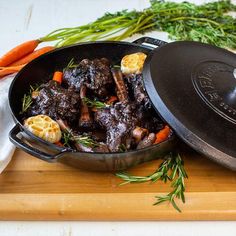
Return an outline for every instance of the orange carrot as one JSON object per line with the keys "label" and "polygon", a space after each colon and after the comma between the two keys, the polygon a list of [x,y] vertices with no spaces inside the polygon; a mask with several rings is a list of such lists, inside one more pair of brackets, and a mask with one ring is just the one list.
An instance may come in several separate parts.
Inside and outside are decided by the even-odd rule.
{"label": "orange carrot", "polygon": [[64,147],[64,145],[59,141],[55,143],[54,144],[61,147]]}
{"label": "orange carrot", "polygon": [[21,44],[12,49],[0,58],[0,67],[7,66],[23,57],[28,54],[34,51],[34,50],[38,45],[41,42],[38,40],[32,40]]}
{"label": "orange carrot", "polygon": [[165,127],[157,133],[156,134],[156,139],[154,143],[155,144],[161,143],[162,142],[168,139],[169,136],[171,131],[169,126],[167,125],[165,125]]}
{"label": "orange carrot", "polygon": [[114,103],[114,102],[118,100],[119,99],[115,96],[111,96],[107,102],[105,103],[109,105],[110,105]]}
{"label": "orange carrot", "polygon": [[97,112],[99,110],[97,108],[93,107],[90,109],[94,112]]}
{"label": "orange carrot", "polygon": [[55,73],[54,71],[53,80],[56,81],[61,84],[62,82],[63,73],[59,71],[56,71]]}
{"label": "orange carrot", "polygon": [[29,62],[43,54],[50,51],[54,49],[54,47],[52,46],[45,46],[47,47],[43,47],[30,53],[16,61],[9,65],[12,66],[16,66],[29,63]]}
{"label": "orange carrot", "polygon": [[0,67],[0,78],[7,75],[20,71],[25,65],[20,65],[20,66],[4,67]]}

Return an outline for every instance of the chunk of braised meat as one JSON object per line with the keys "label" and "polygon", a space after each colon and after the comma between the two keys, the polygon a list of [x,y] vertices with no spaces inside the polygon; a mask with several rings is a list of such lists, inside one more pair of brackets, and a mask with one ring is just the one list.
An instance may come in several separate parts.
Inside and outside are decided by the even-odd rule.
{"label": "chunk of braised meat", "polygon": [[124,145],[129,150],[132,140],[132,132],[139,122],[136,116],[135,104],[118,102],[113,106],[102,109],[96,111],[94,117],[96,122],[102,127],[106,129],[106,143],[110,151],[113,152],[120,151],[120,147]]}
{"label": "chunk of braised meat", "polygon": [[141,104],[145,106],[145,108],[150,108],[152,107],[151,102],[147,94],[143,83],[143,79],[142,74],[130,74],[132,75],[128,75],[124,78],[126,83],[127,83],[128,88],[131,99],[132,100],[133,100],[138,104],[140,105]]}
{"label": "chunk of braised meat", "polygon": [[78,119],[79,111],[80,98],[74,89],[70,87],[67,89],[62,88],[57,82],[52,80],[47,83],[42,85],[40,90],[37,96],[33,100],[33,104],[29,110],[29,116],[32,116],[42,114],[50,116],[52,119],[56,120],[61,119],[66,121],[70,124],[74,123]]}
{"label": "chunk of braised meat", "polygon": [[102,58],[100,59],[93,59],[95,60],[84,59],[80,62],[78,66],[74,68],[69,68],[65,69],[63,77],[63,81],[67,83],[70,86],[74,86],[78,92],[79,91],[80,91],[81,86],[84,85],[89,89],[93,91],[91,92],[97,97],[101,99],[106,99],[106,96],[109,95],[111,89],[113,84],[114,84],[110,70],[110,64],[107,58]]}
{"label": "chunk of braised meat", "polygon": [[130,75],[125,77],[124,79],[127,85],[130,97],[131,100],[134,101],[137,105],[137,112],[136,114],[140,122],[140,126],[147,129],[150,132],[156,132],[164,127],[163,122],[159,117],[156,112],[152,107],[152,105],[144,86],[142,74],[132,74]]}

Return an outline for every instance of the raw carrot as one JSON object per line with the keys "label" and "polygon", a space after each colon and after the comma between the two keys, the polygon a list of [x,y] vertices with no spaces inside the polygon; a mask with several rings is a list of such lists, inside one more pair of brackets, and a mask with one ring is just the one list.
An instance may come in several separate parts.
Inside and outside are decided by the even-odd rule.
{"label": "raw carrot", "polygon": [[32,40],[21,44],[12,49],[0,58],[0,67],[7,66],[23,57],[28,54],[34,51],[34,50],[38,45],[41,42],[38,40]]}
{"label": "raw carrot", "polygon": [[111,96],[107,102],[105,103],[109,105],[110,105],[114,103],[114,102],[118,100],[119,99],[115,96]]}
{"label": "raw carrot", "polygon": [[9,65],[12,66],[16,66],[29,63],[29,62],[43,54],[50,51],[54,49],[54,47],[52,46],[45,46],[47,47],[43,47],[30,53],[16,61]]}
{"label": "raw carrot", "polygon": [[0,78],[7,75],[20,71],[25,65],[18,65],[20,66],[5,67],[0,67]]}
{"label": "raw carrot", "polygon": [[62,82],[63,73],[59,71],[56,71],[55,73],[54,71],[53,80],[56,81],[61,84]]}
{"label": "raw carrot", "polygon": [[167,125],[165,125],[165,127],[157,133],[156,134],[156,139],[154,143],[155,144],[161,143],[162,142],[168,139],[169,136],[171,131],[169,126]]}

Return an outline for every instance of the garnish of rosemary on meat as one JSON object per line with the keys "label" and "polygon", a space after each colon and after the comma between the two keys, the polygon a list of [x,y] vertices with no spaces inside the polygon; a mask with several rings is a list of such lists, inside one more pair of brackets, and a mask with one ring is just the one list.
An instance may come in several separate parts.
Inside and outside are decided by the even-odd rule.
{"label": "garnish of rosemary on meat", "polygon": [[[78,62],[75,57],[68,61],[67,65],[63,70],[54,72],[53,78],[48,78],[48,82],[42,84],[36,88],[31,87],[29,93],[24,95],[21,114],[23,120],[29,130],[36,135],[42,138],[47,137],[55,137],[50,139],[46,140],[61,146],[69,147],[79,151],[94,152],[125,152],[131,150],[141,149],[166,140],[171,135],[171,131],[162,121],[154,110],[143,86],[142,70],[146,55],[141,52],[130,54],[122,57],[120,65],[112,65],[110,61],[106,58],[84,59]],[[61,139],[56,138],[54,129],[41,129],[45,126],[43,122],[38,122],[42,115],[47,116],[59,125],[61,132]]]}

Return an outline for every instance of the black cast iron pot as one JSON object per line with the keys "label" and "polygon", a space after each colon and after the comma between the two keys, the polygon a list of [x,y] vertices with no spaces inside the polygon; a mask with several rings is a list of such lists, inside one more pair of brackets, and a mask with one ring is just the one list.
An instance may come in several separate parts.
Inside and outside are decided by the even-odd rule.
{"label": "black cast iron pot", "polygon": [[40,84],[51,78],[54,71],[61,70],[66,67],[71,58],[75,58],[79,61],[85,58],[91,59],[105,57],[109,59],[114,64],[119,63],[122,57],[128,54],[136,52],[142,52],[149,54],[152,50],[152,47],[143,45],[144,42],[157,46],[161,46],[167,43],[159,40],[145,37],[138,40],[132,43],[124,42],[102,42],[84,43],[58,49],[48,53],[34,60],[25,66],[16,76],[11,85],[9,92],[9,102],[12,114],[16,125],[10,132],[9,136],[11,141],[19,148],[32,155],[47,162],[60,162],[83,169],[99,171],[116,171],[126,169],[132,166],[148,161],[162,157],[172,150],[175,143],[175,139],[173,135],[166,141],[160,144],[151,146],[140,150],[129,151],[122,153],[92,153],[80,152],[66,148],[62,148],[44,141],[34,135],[26,129],[23,125],[19,114],[21,110],[23,96],[29,91],[31,85]]}

